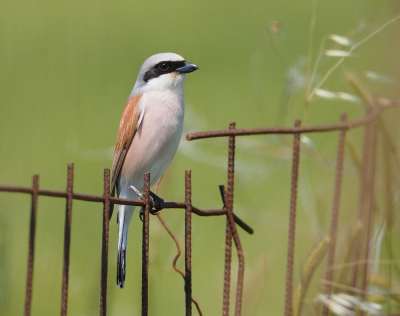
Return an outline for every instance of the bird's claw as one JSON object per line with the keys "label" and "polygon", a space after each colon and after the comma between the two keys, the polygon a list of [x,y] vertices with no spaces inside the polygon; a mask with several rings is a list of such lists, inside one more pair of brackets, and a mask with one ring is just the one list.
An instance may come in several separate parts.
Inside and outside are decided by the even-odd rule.
{"label": "bird's claw", "polygon": [[[150,209],[149,213],[153,215],[158,215],[160,211],[164,208],[164,200],[151,191],[150,192],[150,196],[151,198],[149,199]],[[143,221],[144,207],[145,206],[142,206],[139,212],[139,217],[141,221]],[[143,197],[139,197],[142,199],[143,199]]]}
{"label": "bird's claw", "polygon": [[150,203],[151,207],[150,209],[150,213],[153,215],[157,215],[164,207],[164,200],[157,195],[151,191],[150,192],[150,198],[151,196]]}

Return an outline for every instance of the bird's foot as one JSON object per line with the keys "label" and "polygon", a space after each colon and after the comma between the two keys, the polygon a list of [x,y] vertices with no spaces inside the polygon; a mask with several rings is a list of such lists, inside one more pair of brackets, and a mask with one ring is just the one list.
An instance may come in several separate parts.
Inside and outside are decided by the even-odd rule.
{"label": "bird's foot", "polygon": [[[164,207],[164,200],[157,195],[151,191],[150,192],[150,214],[155,215],[157,215]],[[140,192],[140,191],[136,189],[132,184],[130,187],[131,191],[132,190],[136,193],[141,200],[143,200],[143,196]],[[139,216],[142,222],[143,220],[144,207],[140,208],[139,215]]]}
{"label": "bird's foot", "polygon": [[151,200],[150,198],[151,204],[150,213],[153,215],[157,215],[164,207],[164,200],[157,195],[151,191],[150,190],[150,194]]}

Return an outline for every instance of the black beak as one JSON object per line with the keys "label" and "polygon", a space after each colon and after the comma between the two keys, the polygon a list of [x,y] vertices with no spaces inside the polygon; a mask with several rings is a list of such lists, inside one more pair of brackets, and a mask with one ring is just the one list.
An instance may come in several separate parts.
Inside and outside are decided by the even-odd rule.
{"label": "black beak", "polygon": [[185,61],[185,65],[184,66],[177,69],[175,70],[179,73],[189,73],[194,71],[198,69],[199,69],[196,65]]}

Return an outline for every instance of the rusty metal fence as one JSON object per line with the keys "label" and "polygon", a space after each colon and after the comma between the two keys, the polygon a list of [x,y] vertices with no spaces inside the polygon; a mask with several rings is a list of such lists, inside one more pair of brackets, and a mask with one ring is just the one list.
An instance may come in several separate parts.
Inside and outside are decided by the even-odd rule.
{"label": "rusty metal fence", "polygon": [[[363,153],[358,206],[358,221],[365,223],[364,234],[358,238],[358,250],[353,259],[365,263],[361,266],[355,265],[352,272],[354,289],[358,287],[364,296],[367,281],[369,250],[368,245],[371,237],[377,145],[378,118],[384,109],[391,106],[375,100],[374,104],[366,107],[366,114],[364,118],[353,121],[347,121],[346,114],[342,114],[340,123],[320,126],[302,126],[299,120],[295,121],[294,127],[236,129],[235,123],[230,123],[229,129],[188,134],[185,138],[189,141],[215,137],[229,137],[228,152],[227,187],[221,185],[222,208],[211,210],[202,210],[192,205],[191,170],[185,171],[185,202],[165,202],[164,208],[183,209],[185,229],[185,315],[192,315],[192,291],[191,236],[192,214],[200,216],[226,216],[226,235],[223,286],[222,315],[229,315],[232,252],[234,244],[238,258],[237,283],[234,315],[241,316],[245,262],[241,241],[238,232],[238,226],[248,233],[253,234],[252,228],[245,223],[233,212],[234,200],[235,152],[235,137],[264,134],[293,134],[291,188],[288,233],[286,280],[285,316],[291,316],[293,305],[293,272],[296,220],[296,206],[301,143],[299,138],[303,133],[339,131],[331,216],[330,237],[324,292],[328,296],[331,292],[338,220],[346,135],[348,130],[358,127],[364,127]],[[31,206],[25,306],[25,316],[31,315],[32,291],[34,268],[36,217],[39,195],[66,199],[61,304],[60,315],[67,315],[70,251],[73,200],[91,201],[103,204],[103,221],[100,290],[100,315],[105,316],[107,311],[108,246],[109,236],[110,203],[140,206],[143,212],[142,249],[142,315],[148,315],[149,238],[150,212],[150,174],[144,174],[144,184],[143,200],[120,199],[110,196],[110,169],[104,169],[104,189],[102,195],[90,195],[73,192],[74,165],[68,164],[67,187],[65,191],[48,190],[39,188],[39,175],[33,176],[32,187],[0,186],[0,191],[31,194]],[[329,311],[325,306],[322,315],[328,315]]]}

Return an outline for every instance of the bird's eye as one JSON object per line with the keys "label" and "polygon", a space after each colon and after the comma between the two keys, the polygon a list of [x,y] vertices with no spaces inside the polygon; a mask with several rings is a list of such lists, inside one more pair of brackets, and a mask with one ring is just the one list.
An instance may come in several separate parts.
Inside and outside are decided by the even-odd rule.
{"label": "bird's eye", "polygon": [[163,72],[164,72],[168,71],[169,67],[168,63],[161,63],[160,65],[159,63],[158,69]]}

